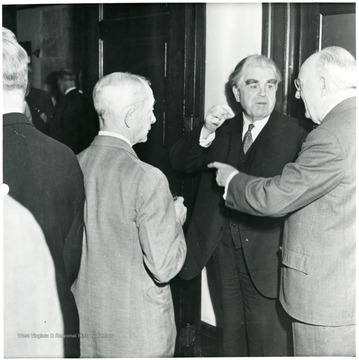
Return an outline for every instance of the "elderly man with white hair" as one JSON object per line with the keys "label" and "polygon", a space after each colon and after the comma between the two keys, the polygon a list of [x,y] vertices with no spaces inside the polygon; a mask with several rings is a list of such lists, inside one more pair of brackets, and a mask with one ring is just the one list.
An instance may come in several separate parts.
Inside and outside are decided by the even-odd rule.
{"label": "elderly man with white hair", "polygon": [[217,168],[217,183],[226,188],[225,194],[226,204],[229,208],[255,215],[276,217],[288,215],[285,225],[282,252],[282,266],[280,300],[283,307],[294,319],[293,324],[294,350],[296,356],[355,356],[355,280],[356,274],[355,191],[356,179],[355,162],[356,140],[355,132],[356,122],[356,61],[348,51],[339,47],[328,47],[308,58],[303,64],[295,83],[297,91],[296,98],[303,100],[306,110],[306,116],[319,125],[308,136],[296,161],[285,166],[281,175],[270,178],[258,178],[241,173],[228,165],[214,162],[208,166]]}
{"label": "elderly man with white hair", "polygon": [[166,177],[160,170],[140,160],[131,146],[137,143],[145,142],[151,126],[156,120],[153,113],[154,97],[148,81],[143,77],[127,73],[113,73],[99,80],[93,91],[94,104],[100,119],[100,131],[88,149],[77,155],[84,174],[86,196],[85,215],[86,235],[84,239],[82,260],[78,280],[73,287],[80,314],[81,353],[83,357],[171,357],[174,353],[176,330],[171,292],[168,282],[181,270],[186,254],[186,246],[182,228],[187,213],[182,199],[173,200]]}

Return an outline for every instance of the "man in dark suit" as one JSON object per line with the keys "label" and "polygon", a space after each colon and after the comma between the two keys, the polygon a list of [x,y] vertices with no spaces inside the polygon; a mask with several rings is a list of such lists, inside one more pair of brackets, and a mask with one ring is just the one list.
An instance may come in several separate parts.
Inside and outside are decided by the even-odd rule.
{"label": "man in dark suit", "polygon": [[29,107],[31,120],[35,127],[44,134],[49,135],[49,124],[53,115],[54,109],[51,99],[50,95],[45,91],[36,88],[32,86],[33,80],[33,76],[31,67],[29,65],[28,74],[28,85],[26,97],[26,101]]}
{"label": "man in dark suit", "polygon": [[77,154],[89,146],[97,132],[96,125],[96,118],[91,102],[81,91],[76,88],[76,75],[74,71],[70,69],[64,69],[59,71],[57,79],[59,90],[61,94],[56,104],[53,118],[50,124],[50,136],[68,146]]}
{"label": "man in dark suit", "polygon": [[257,178],[241,172],[229,165],[216,162],[208,166],[218,168],[216,178],[219,185],[226,187],[226,207],[254,215],[278,217],[288,215],[285,222],[281,258],[283,265],[281,273],[280,301],[286,311],[293,319],[294,356],[341,356],[354,357],[356,352],[356,173],[355,165],[356,157],[356,60],[348,51],[340,47],[333,46],[325,48],[309,57],[302,65],[295,83],[297,89],[295,97],[304,101],[307,117],[318,125],[308,136],[296,161],[285,166],[281,174],[272,178]]}
{"label": "man in dark suit", "polygon": [[[260,218],[229,210],[225,207],[221,189],[215,182],[215,173],[207,169],[202,174],[196,199],[186,238],[188,249],[186,261],[180,275],[185,279],[191,279],[198,275],[211,258],[218,269],[218,290],[220,290],[223,315],[223,344],[225,356],[271,356],[292,355],[290,320],[278,302],[279,256],[284,219]],[[229,82],[236,100],[241,104],[243,112],[231,119],[234,115],[227,105],[218,105],[211,108],[207,114],[203,128],[189,134],[175,144],[171,151],[171,161],[174,168],[189,173],[203,169],[212,161],[224,161],[246,173],[258,176],[273,176],[280,173],[285,164],[296,159],[307,133],[297,120],[273,111],[276,99],[276,93],[281,77],[279,70],[271,59],[260,55],[252,55],[241,61],[229,77]]]}
{"label": "man in dark suit", "polygon": [[27,85],[27,64],[28,58],[24,49],[18,44],[14,35],[8,30],[3,28],[3,167],[4,181],[10,188],[9,194],[32,213],[42,229],[54,262],[58,295],[62,311],[65,331],[64,351],[66,357],[79,357],[79,317],[74,297],[70,289],[72,284],[77,277],[80,264],[82,248],[84,193],[83,177],[78,161],[70,149],[38,131],[24,114],[26,89]]}

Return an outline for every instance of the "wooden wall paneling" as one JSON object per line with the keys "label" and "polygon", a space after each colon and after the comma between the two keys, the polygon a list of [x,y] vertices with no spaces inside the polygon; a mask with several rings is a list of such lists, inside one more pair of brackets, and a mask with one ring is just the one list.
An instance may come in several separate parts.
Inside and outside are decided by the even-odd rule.
{"label": "wooden wall paneling", "polygon": [[303,102],[295,98],[295,93],[294,80],[298,75],[299,69],[304,60],[317,49],[319,36],[319,5],[316,3],[267,3],[263,5],[263,20],[262,53],[272,58],[277,64],[282,73],[283,80],[278,89],[277,96],[276,110],[282,113],[301,118],[305,121],[305,125],[311,126],[310,121],[305,119]]}
{"label": "wooden wall paneling", "polygon": [[263,4],[263,26],[262,49],[262,53],[275,61],[281,72],[283,78],[278,88],[277,95],[276,110],[285,114],[289,113],[290,103],[287,96],[292,92],[292,88],[291,84],[293,79],[293,73],[298,69],[294,60],[298,48],[299,38],[299,32],[297,32],[299,19],[299,12],[298,10],[299,4],[273,3],[268,4]]}
{"label": "wooden wall paneling", "polygon": [[[169,139],[171,143],[169,147],[185,133],[199,126],[204,114],[204,102],[205,46],[205,4],[178,5],[177,9],[172,8],[171,15],[174,21],[180,21],[179,17],[183,17],[183,31],[180,36],[176,27],[172,26],[173,37],[179,37],[177,41],[182,41],[183,53],[177,52],[181,48],[172,41],[169,45],[169,52],[171,60],[168,65],[170,78],[168,83],[171,87],[170,92],[173,96],[181,96],[182,102],[182,109],[175,109],[173,105],[169,104],[168,113],[169,117],[175,119],[168,123],[173,127],[169,132]],[[174,300],[177,328],[178,333],[176,347],[175,356],[199,356],[201,347],[201,338],[200,334],[201,326],[200,320],[201,312],[201,274],[194,279],[189,281],[182,280],[178,277],[173,280],[171,284]],[[188,210],[185,231],[187,227],[197,188],[199,176],[185,175],[173,170],[169,172],[176,179],[174,185],[177,193],[185,198],[185,204]],[[176,71],[171,67],[177,63]],[[183,78],[178,78],[180,73]]]}
{"label": "wooden wall paneling", "polygon": [[84,5],[75,5],[74,15],[77,40],[76,40],[78,57],[76,66],[82,70],[82,83],[83,91],[90,97],[92,97],[92,91],[96,83],[100,79],[99,68],[99,4],[88,4]]}

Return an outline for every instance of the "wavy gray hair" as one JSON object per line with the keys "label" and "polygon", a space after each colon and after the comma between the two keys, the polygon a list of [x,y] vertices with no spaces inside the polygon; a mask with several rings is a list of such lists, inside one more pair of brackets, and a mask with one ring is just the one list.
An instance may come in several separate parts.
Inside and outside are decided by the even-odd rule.
{"label": "wavy gray hair", "polygon": [[28,78],[28,56],[26,52],[18,43],[14,34],[8,29],[3,27],[2,32],[3,64],[3,91],[21,90],[25,94],[27,86]]}

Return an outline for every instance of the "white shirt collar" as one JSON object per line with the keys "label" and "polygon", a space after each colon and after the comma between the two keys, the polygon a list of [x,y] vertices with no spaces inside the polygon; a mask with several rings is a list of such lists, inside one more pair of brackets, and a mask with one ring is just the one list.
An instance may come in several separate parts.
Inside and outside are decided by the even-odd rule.
{"label": "white shirt collar", "polygon": [[70,87],[72,88],[68,88],[65,92],[65,96],[66,95],[71,91],[77,88],[75,87]]}
{"label": "white shirt collar", "polygon": [[109,136],[118,138],[126,142],[127,143],[132,147],[132,145],[130,141],[127,138],[120,134],[110,131],[106,131],[100,130],[98,134],[98,135],[103,136]]}
{"label": "white shirt collar", "polygon": [[254,141],[259,134],[267,123],[269,119],[270,115],[269,116],[265,118],[260,120],[256,120],[255,122],[250,121],[243,112],[243,123],[242,140],[243,138],[245,133],[247,132],[249,124],[253,124],[255,126],[254,127],[251,132],[253,141]]}
{"label": "white shirt collar", "polygon": [[17,107],[11,108],[12,107],[3,109],[3,115],[11,113],[24,113],[24,109],[16,108]]}

